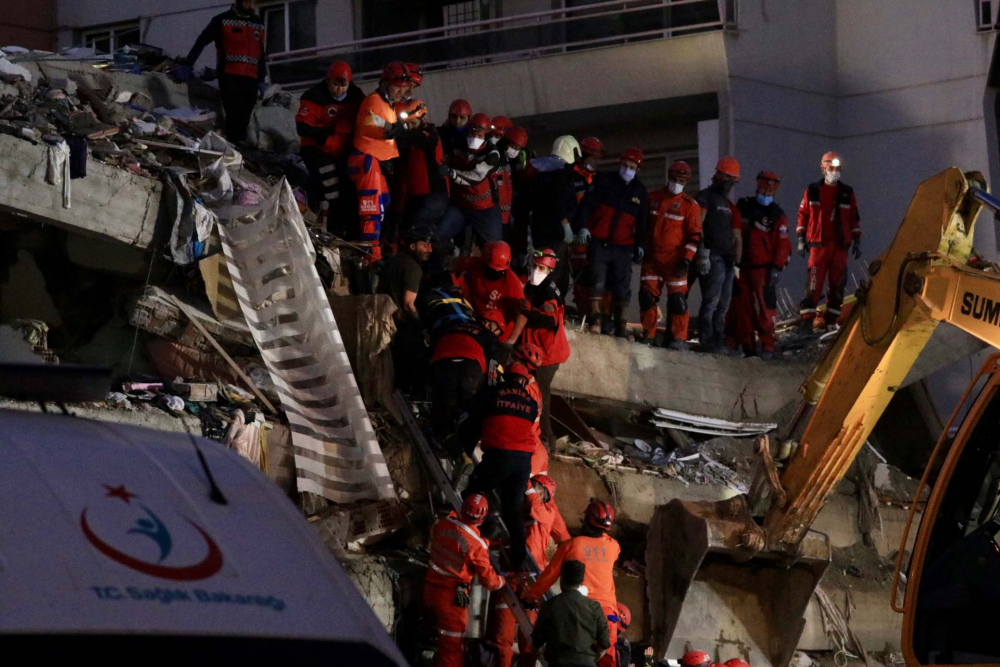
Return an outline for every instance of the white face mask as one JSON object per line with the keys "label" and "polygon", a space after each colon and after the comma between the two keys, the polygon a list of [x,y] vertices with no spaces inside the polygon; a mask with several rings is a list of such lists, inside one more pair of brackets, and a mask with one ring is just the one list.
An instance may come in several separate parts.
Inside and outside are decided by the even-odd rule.
{"label": "white face mask", "polygon": [[593,173],[595,170],[595,166],[589,162],[584,164],[584,167],[586,171]]}
{"label": "white face mask", "polygon": [[506,154],[509,159],[515,159],[519,154],[521,150],[516,147],[512,146],[507,149]]}
{"label": "white face mask", "polygon": [[532,285],[539,286],[548,277],[548,273],[539,269],[535,269],[533,272],[530,280]]}
{"label": "white face mask", "polygon": [[491,135],[488,139],[490,145],[495,145],[499,142],[499,137],[495,135]]}
{"label": "white face mask", "polygon": [[619,173],[621,177],[626,183],[631,182],[636,174],[636,170],[629,168],[624,165],[621,165]]}
{"label": "white face mask", "polygon": [[467,142],[470,149],[475,150],[479,149],[484,143],[484,139],[478,137],[470,136],[467,138]]}
{"label": "white face mask", "polygon": [[668,181],[667,187],[670,192],[675,195],[682,193],[684,189],[684,185],[672,181]]}
{"label": "white face mask", "polygon": [[840,179],[841,173],[838,171],[829,171],[825,173],[825,182],[830,185],[837,183]]}

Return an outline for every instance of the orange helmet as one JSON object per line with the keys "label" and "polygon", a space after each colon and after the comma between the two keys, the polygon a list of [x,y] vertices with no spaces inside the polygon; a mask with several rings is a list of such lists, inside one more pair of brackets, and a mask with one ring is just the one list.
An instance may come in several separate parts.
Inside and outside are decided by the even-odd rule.
{"label": "orange helmet", "polygon": [[528,135],[525,129],[517,126],[509,127],[504,133],[504,136],[510,144],[522,149],[526,148],[528,139]]}
{"label": "orange helmet", "polygon": [[581,151],[584,156],[594,156],[600,158],[604,156],[605,151],[603,143],[597,138],[592,136],[589,136],[582,139],[579,143]]}
{"label": "orange helmet", "polygon": [[542,348],[532,343],[522,342],[518,344],[516,351],[516,358],[530,371],[534,371],[541,365],[544,355]]}
{"label": "orange helmet", "polygon": [[710,656],[707,652],[699,650],[691,650],[686,653],[681,660],[680,663],[683,667],[707,667],[713,663]]}
{"label": "orange helmet", "polygon": [[453,115],[472,116],[472,109],[470,103],[463,99],[457,99],[452,101],[449,108],[449,115]]}
{"label": "orange helmet", "polygon": [[532,477],[531,481],[539,484],[545,488],[549,495],[550,501],[553,497],[556,490],[556,484],[553,478],[545,474],[539,474]]}
{"label": "orange helmet", "polygon": [[350,65],[344,61],[334,61],[329,67],[326,75],[326,79],[333,82],[338,85],[346,85],[350,83],[352,79],[352,71]]}
{"label": "orange helmet", "polygon": [[644,159],[642,151],[636,147],[631,147],[624,150],[621,156],[621,161],[629,160],[635,162],[640,167]]}
{"label": "orange helmet", "polygon": [[502,271],[510,268],[511,254],[510,246],[505,241],[493,241],[486,244],[483,249],[483,259],[488,267],[496,271]]}
{"label": "orange helmet", "polygon": [[608,503],[592,498],[585,511],[585,522],[591,526],[607,531],[613,523],[615,515],[613,507]]}
{"label": "orange helmet", "polygon": [[738,161],[734,158],[730,156],[723,156],[718,161],[716,167],[717,172],[731,177],[738,181],[740,177],[740,166]]}
{"label": "orange helmet", "polygon": [[689,179],[692,175],[692,171],[688,163],[679,160],[672,163],[668,169],[668,178],[673,179],[676,177]]}
{"label": "orange helmet", "polygon": [[484,521],[488,513],[488,502],[485,496],[478,494],[472,494],[465,498],[462,504],[460,515],[463,521],[472,524],[478,524]]}
{"label": "orange helmet", "polygon": [[381,77],[381,79],[391,84],[405,84],[411,81],[410,73],[406,65],[400,62],[390,62],[384,68]]}
{"label": "orange helmet", "polygon": [[491,120],[489,133],[492,134],[502,136],[505,132],[505,131],[513,126],[511,119],[506,116],[501,115],[495,117]]}
{"label": "orange helmet", "polygon": [[624,603],[618,602],[617,605],[617,615],[619,619],[619,623],[622,629],[627,629],[631,622],[631,613],[628,607]]}
{"label": "orange helmet", "polygon": [[841,159],[839,154],[833,151],[829,151],[822,156],[821,163],[821,167],[825,169],[828,165],[836,167],[841,166]]}
{"label": "orange helmet", "polygon": [[394,105],[394,109],[398,116],[403,120],[410,118],[419,118],[427,115],[427,106],[420,100],[413,99],[399,102]]}

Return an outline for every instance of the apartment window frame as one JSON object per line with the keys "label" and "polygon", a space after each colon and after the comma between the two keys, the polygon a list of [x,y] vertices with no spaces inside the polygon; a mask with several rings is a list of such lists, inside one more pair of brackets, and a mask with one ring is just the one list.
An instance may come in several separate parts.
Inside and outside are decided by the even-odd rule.
{"label": "apartment window frame", "polygon": [[124,43],[123,36],[135,31],[137,38],[133,44],[138,44],[142,42],[141,21],[132,21],[83,29],[81,33],[81,41],[84,47],[92,47],[97,52],[96,43],[107,40],[109,48],[105,53],[102,49],[101,53],[113,54],[125,46],[133,42]]}
{"label": "apartment window frame", "polygon": [[997,30],[995,15],[996,6],[1000,4],[1000,0],[974,0],[974,4],[976,20],[976,32],[992,32]]}
{"label": "apartment window frame", "polygon": [[[279,0],[261,3],[258,7],[258,13],[265,26],[266,36],[268,43],[268,53],[281,53],[302,48],[309,48],[317,45],[316,25],[315,18],[316,0]],[[292,26],[292,6],[297,4],[310,5],[313,10],[313,20],[308,27],[312,28],[312,37],[309,44],[292,44],[292,37],[293,33]],[[279,50],[271,49],[270,44],[271,30],[269,24],[269,15],[277,13],[280,9],[282,15],[283,33],[283,48]]]}

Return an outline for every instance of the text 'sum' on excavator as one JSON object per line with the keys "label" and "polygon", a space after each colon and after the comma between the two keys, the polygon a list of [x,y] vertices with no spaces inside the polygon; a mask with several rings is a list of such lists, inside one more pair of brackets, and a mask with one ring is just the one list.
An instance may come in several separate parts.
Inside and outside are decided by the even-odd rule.
{"label": "text 'sum' on excavator", "polygon": [[[1000,201],[989,194],[982,174],[951,168],[920,184],[889,249],[874,262],[838,335],[801,388],[803,403],[784,435],[794,447],[780,472],[772,458],[772,445],[765,436],[757,440],[758,469],[749,494],[717,502],[673,501],[658,508],[651,524],[647,552],[647,580],[653,636],[658,656],[683,654],[685,648],[730,643],[753,665],[787,665],[803,632],[805,610],[831,559],[829,539],[809,528],[866,441],[875,424],[938,324],[944,321],[1000,348],[1000,271],[977,257],[971,248],[976,218],[984,206],[999,220]],[[918,503],[924,507],[909,563],[898,562],[896,579],[886,606],[904,614],[901,644],[907,664],[1000,664],[1000,354],[988,359],[946,428],[927,465],[909,516],[912,523]],[[898,553],[908,553],[906,533]],[[916,502],[929,487],[926,504]]]}

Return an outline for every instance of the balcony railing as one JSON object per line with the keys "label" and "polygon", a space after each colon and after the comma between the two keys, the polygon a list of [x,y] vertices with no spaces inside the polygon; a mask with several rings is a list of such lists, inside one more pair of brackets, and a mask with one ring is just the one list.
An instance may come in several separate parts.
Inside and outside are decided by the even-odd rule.
{"label": "balcony railing", "polygon": [[738,20],[738,0],[619,0],[515,15],[394,34],[274,54],[268,59],[271,78],[291,89],[301,89],[321,79],[330,62],[343,59],[351,64],[356,81],[377,79],[384,64],[392,61],[419,62],[425,72],[486,64],[726,29],[735,28]]}

